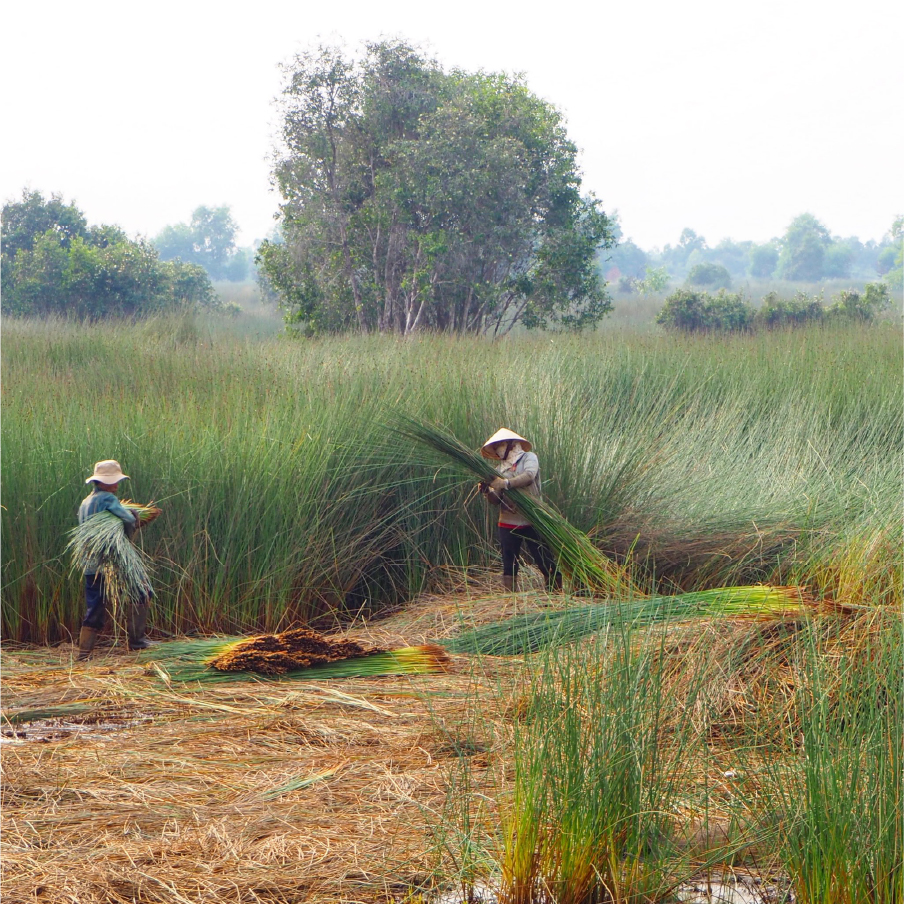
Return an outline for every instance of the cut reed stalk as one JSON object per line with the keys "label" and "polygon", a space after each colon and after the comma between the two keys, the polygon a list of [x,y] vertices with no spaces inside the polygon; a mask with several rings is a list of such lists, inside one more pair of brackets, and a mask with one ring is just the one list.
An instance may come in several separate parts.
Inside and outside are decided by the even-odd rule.
{"label": "cut reed stalk", "polygon": [[614,625],[648,626],[659,623],[718,617],[745,618],[766,618],[797,617],[812,609],[813,604],[795,587],[749,586],[694,592],[681,595],[616,601],[606,605],[580,605],[561,610],[522,615],[476,628],[446,642],[444,646],[453,653],[504,656],[522,655],[573,642]]}

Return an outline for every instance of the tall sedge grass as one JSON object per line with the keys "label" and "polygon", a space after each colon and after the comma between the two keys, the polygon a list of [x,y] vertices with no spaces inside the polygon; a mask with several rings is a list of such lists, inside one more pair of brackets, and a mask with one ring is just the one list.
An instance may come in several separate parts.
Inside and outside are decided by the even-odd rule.
{"label": "tall sedge grass", "polygon": [[116,457],[132,477],[129,496],[156,499],[165,513],[138,536],[155,569],[155,623],[166,629],[234,633],[277,629],[324,613],[381,609],[435,583],[444,566],[488,565],[497,557],[490,514],[455,477],[424,468],[406,442],[385,430],[396,410],[442,425],[473,449],[504,423],[531,438],[540,456],[546,497],[578,528],[618,557],[635,550],[635,578],[653,592],[762,582],[807,584],[817,592],[853,593],[868,604],[901,599],[901,336],[896,330],[852,328],[718,340],[625,333],[525,336],[499,343],[428,336],[407,340],[369,336],[301,342],[243,336],[202,322],[163,319],[132,325],[4,321],[2,367],[2,630],[6,638],[52,642],[77,627],[83,602],[78,580],[69,576],[63,549],[88,475],[99,458]]}
{"label": "tall sedge grass", "polygon": [[791,877],[796,900],[802,904],[900,904],[904,899],[904,695],[902,691],[901,668],[903,652],[901,617],[873,616],[868,623],[861,619],[860,642],[837,650],[834,643],[815,629],[804,636],[799,653],[797,705],[801,728],[792,740],[798,753],[792,760],[767,758],[761,792],[761,817],[778,826],[778,845],[785,870]]}
{"label": "tall sedge grass", "polygon": [[[688,786],[703,747],[691,720],[697,689],[690,683],[677,690],[667,686],[657,665],[658,639],[648,636],[643,644],[630,626],[617,623],[582,646],[551,649],[525,664],[523,690],[509,707],[514,723],[508,736],[498,740],[493,759],[502,760],[494,788],[468,760],[456,773],[455,792],[471,796],[471,807],[490,797],[496,799],[493,813],[482,812],[484,825],[479,827],[467,804],[460,804],[461,832],[444,836],[447,847],[458,841],[460,849],[447,859],[467,866],[458,876],[463,885],[488,882],[499,887],[499,900],[509,904],[580,904],[669,900],[673,889],[706,862],[689,846],[684,812]],[[486,698],[479,707],[487,711]]]}

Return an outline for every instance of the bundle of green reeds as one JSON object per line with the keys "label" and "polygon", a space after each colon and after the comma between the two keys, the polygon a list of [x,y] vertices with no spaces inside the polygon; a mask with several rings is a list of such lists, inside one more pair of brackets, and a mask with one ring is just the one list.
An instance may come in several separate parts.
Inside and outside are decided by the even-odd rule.
{"label": "bundle of green reeds", "polygon": [[130,510],[138,517],[139,521],[142,525],[150,523],[160,516],[163,511],[152,502],[145,504],[140,504],[128,499],[122,501],[122,505]]}
{"label": "bundle of green reeds", "polygon": [[[130,602],[146,599],[151,591],[148,558],[128,538],[123,520],[107,510],[96,514],[69,532],[69,541],[66,548],[71,554],[72,572],[83,572],[91,565],[99,565],[100,573],[104,576],[107,596],[116,609]],[[159,516],[161,510],[152,504],[143,505],[127,500],[122,504],[135,514],[141,524],[149,523]]]}
{"label": "bundle of green reeds", "polygon": [[[505,495],[530,521],[540,536],[556,556],[559,568],[574,585],[583,587],[595,594],[607,596],[643,596],[642,592],[634,586],[625,569],[610,560],[595,546],[587,535],[574,527],[548,504],[525,492],[516,489],[507,491]],[[397,425],[399,433],[437,452],[462,472],[475,476],[484,484],[488,484],[499,474],[493,465],[442,428],[407,417],[399,417]]]}
{"label": "bundle of green reeds", "polygon": [[253,637],[209,638],[170,642],[157,645],[142,656],[141,661],[155,664],[167,679],[183,682],[219,683],[251,679],[274,680],[322,680],[439,672],[448,669],[449,657],[441,647],[432,644],[388,650],[366,649],[347,639],[332,640],[307,629],[298,629],[280,634]]}
{"label": "bundle of green reeds", "polygon": [[526,654],[569,643],[614,625],[625,625],[641,627],[664,622],[717,617],[746,618],[774,618],[799,616],[812,608],[813,603],[794,587],[762,586],[726,588],[688,593],[678,596],[668,596],[616,601],[608,605],[581,605],[562,610],[528,614],[485,625],[467,632],[445,643],[447,649],[455,653],[503,656]]}

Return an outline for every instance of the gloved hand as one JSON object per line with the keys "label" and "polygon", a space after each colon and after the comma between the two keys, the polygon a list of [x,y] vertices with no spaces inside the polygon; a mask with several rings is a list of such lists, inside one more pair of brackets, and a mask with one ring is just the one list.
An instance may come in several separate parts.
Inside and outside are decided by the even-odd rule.
{"label": "gloved hand", "polygon": [[528,486],[534,481],[534,477],[530,474],[526,473],[522,473],[511,478],[507,481],[507,488],[512,489],[516,489]]}
{"label": "gloved hand", "polygon": [[496,477],[489,483],[489,490],[491,490],[498,495],[509,487],[509,481],[501,477]]}

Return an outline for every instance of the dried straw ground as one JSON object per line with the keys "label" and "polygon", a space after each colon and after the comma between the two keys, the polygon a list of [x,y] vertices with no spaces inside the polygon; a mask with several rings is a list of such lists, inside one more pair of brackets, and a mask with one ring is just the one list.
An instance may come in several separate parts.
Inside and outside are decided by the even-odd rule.
{"label": "dried straw ground", "polygon": [[[83,703],[83,712],[66,718],[2,726],[3,825],[2,848],[2,898],[5,904],[24,902],[180,902],[209,902],[412,901],[414,889],[441,887],[453,869],[434,830],[449,813],[449,781],[460,772],[460,756],[469,756],[472,776],[501,766],[501,744],[519,710],[518,661],[455,657],[449,674],[320,682],[245,682],[199,688],[167,683],[120,648],[105,648],[89,663],[74,663],[71,645],[49,649],[5,648],[3,658],[3,709],[6,714],[66,703]],[[356,640],[387,648],[449,637],[466,628],[563,601],[534,591],[504,598],[463,582],[451,594],[424,598],[373,625],[355,625],[348,634]],[[712,788],[733,764],[727,756],[713,755],[699,777]]]}
{"label": "dried straw ground", "polygon": [[[427,881],[436,862],[436,842],[429,828],[445,804],[448,773],[462,749],[456,731],[484,681],[497,691],[513,667],[497,660],[494,674],[475,674],[469,660],[456,656],[451,673],[436,676],[362,679],[316,683],[244,683],[198,689],[166,684],[122,649],[106,648],[89,663],[74,663],[72,647],[3,651],[4,713],[82,701],[86,712],[68,718],[3,727],[3,902],[269,902],[398,900]],[[538,598],[504,599],[463,589],[458,594],[426,598],[372,627],[356,626],[350,633],[355,639],[386,648],[453,635],[464,624],[479,624],[544,603]],[[293,791],[283,787],[307,778],[313,781]]]}

